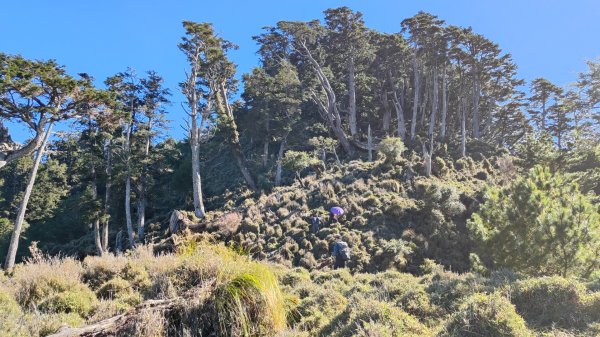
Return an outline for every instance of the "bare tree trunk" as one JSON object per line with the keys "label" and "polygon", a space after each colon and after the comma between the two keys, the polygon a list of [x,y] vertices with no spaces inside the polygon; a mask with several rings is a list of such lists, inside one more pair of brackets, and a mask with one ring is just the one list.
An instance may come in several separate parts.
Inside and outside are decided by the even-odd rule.
{"label": "bare tree trunk", "polygon": [[240,170],[246,182],[252,191],[257,192],[258,190],[253,178],[249,170],[245,156],[242,150],[236,123],[234,118],[232,109],[228,102],[227,93],[224,83],[220,83],[216,96],[217,100],[217,108],[220,110],[223,117],[223,121],[230,132],[230,134],[227,140],[231,148],[233,155]]}
{"label": "bare tree trunk", "polygon": [[[138,217],[137,230],[138,240],[142,241],[143,242],[145,234],[145,219],[146,201],[145,196],[143,199],[140,195],[140,197],[137,201],[137,211]],[[145,188],[142,186],[138,191],[140,192],[138,193],[145,193]]]}
{"label": "bare tree trunk", "polygon": [[419,105],[420,87],[419,63],[415,54],[413,57],[414,85],[413,89],[414,93],[413,106],[413,110],[411,122],[411,132],[410,141],[414,141],[416,134],[416,128],[418,109]]}
{"label": "bare tree trunk", "polygon": [[30,139],[24,146],[15,148],[10,151],[0,150],[0,169],[5,166],[9,163],[31,154],[40,147],[43,140],[45,124],[45,118],[42,118],[34,130],[35,134],[34,138]]}
{"label": "bare tree trunk", "polygon": [[367,141],[368,147],[368,161],[371,162],[373,161],[372,151],[373,149],[372,138],[371,131],[371,127],[369,123],[368,128],[368,143]]}
{"label": "bare tree trunk", "polygon": [[462,97],[459,101],[459,106],[461,118],[461,157],[466,157],[466,110],[464,104],[464,100],[463,102]]}
{"label": "bare tree trunk", "polygon": [[[92,228],[93,226],[93,233],[94,241],[98,255],[101,256],[104,252],[102,245],[100,231],[100,215],[101,213],[99,209],[93,221]],[[97,179],[96,170],[93,159],[90,161],[91,177],[92,175],[91,191],[92,195],[91,197],[94,204],[98,200],[98,196]]]}
{"label": "bare tree trunk", "polygon": [[478,77],[474,82],[473,87],[473,136],[476,140],[480,138],[480,112],[479,110],[480,94],[481,89]]}
{"label": "bare tree trunk", "polygon": [[116,235],[115,238],[115,251],[116,255],[121,255],[121,254],[123,250],[123,246],[122,241],[123,241],[122,237],[123,235],[122,230],[119,230]]}
{"label": "bare tree trunk", "polygon": [[434,137],[436,120],[436,116],[438,108],[438,85],[437,66],[438,65],[434,66],[432,77],[433,77],[433,88],[432,109],[431,111],[428,135],[429,141],[429,145],[427,151],[425,170],[425,175],[430,176],[432,167],[431,162],[433,153],[434,145]]}
{"label": "bare tree trunk", "polygon": [[[200,49],[198,47],[195,52],[191,71],[187,78],[182,90],[187,100],[188,105],[190,109],[189,115],[191,120],[189,139],[192,158],[192,190],[194,210],[196,217],[201,218],[205,216],[205,208],[203,202],[200,169],[200,136],[202,124],[201,117],[198,112],[198,103],[199,99],[196,84],[199,68]],[[210,111],[211,107],[211,100],[209,99],[206,103],[205,109]]]}
{"label": "bare tree trunk", "polygon": [[426,143],[422,143],[423,156],[424,160],[424,167],[426,177],[431,175],[431,168],[432,164],[431,159],[431,151],[427,149],[427,147]]}
{"label": "bare tree trunk", "polygon": [[102,245],[103,251],[108,252],[108,239],[110,216],[110,202],[112,182],[112,157],[111,140],[108,140],[105,145],[106,171],[105,197],[104,204],[104,221],[102,231]]}
{"label": "bare tree trunk", "polygon": [[[270,128],[270,118],[267,114],[267,117],[265,123],[266,132],[264,140],[263,155],[263,167],[267,168],[268,163],[269,151],[269,140],[270,134],[269,136]],[[268,111],[268,106],[267,109]]]}
{"label": "bare tree trunk", "polygon": [[354,59],[351,57],[348,64],[348,83],[349,105],[349,120],[350,132],[351,136],[355,136],[357,133],[357,120],[356,97],[356,89],[355,68]]}
{"label": "bare tree trunk", "polygon": [[125,193],[125,205],[126,225],[128,237],[129,244],[132,248],[136,246],[135,237],[132,220],[131,209],[131,178],[128,173],[126,178]]}
{"label": "bare tree trunk", "polygon": [[443,141],[444,140],[446,136],[446,129],[447,107],[447,77],[446,75],[447,67],[444,65],[442,77],[442,111],[441,122],[440,137]]}
{"label": "bare tree trunk", "polygon": [[126,137],[124,145],[124,149],[127,157],[126,160],[126,166],[125,189],[125,207],[126,225],[128,236],[129,243],[132,248],[136,246],[135,238],[135,234],[133,226],[131,211],[131,145],[130,143],[133,130],[133,125],[135,118],[135,112],[132,111],[131,118],[127,130]]}
{"label": "bare tree trunk", "polygon": [[5,262],[4,269],[7,270],[11,270],[14,266],[21,232],[28,203],[33,189],[37,174],[38,169],[46,147],[51,130],[54,122],[50,122],[45,132],[41,143],[36,155],[34,163],[28,178],[28,183],[26,187],[25,192],[21,201],[10,242]]}
{"label": "bare tree trunk", "polygon": [[306,45],[303,42],[301,45],[305,55],[309,60],[318,78],[322,88],[325,92],[327,97],[327,102],[323,103],[319,97],[313,97],[325,115],[325,118],[333,132],[337,137],[345,152],[351,157],[355,157],[355,152],[354,148],[349,141],[342,127],[341,118],[337,107],[335,94],[326,76],[318,62],[314,58]]}
{"label": "bare tree trunk", "polygon": [[143,241],[145,234],[145,212],[146,208],[147,200],[146,196],[148,167],[149,155],[151,140],[151,136],[150,132],[152,128],[152,118],[149,118],[147,125],[147,132],[146,141],[144,151],[144,159],[145,159],[139,181],[138,188],[137,211],[138,220],[137,223],[138,240]]}
{"label": "bare tree trunk", "polygon": [[424,129],[426,124],[427,110],[428,102],[429,104],[430,93],[428,90],[429,85],[431,81],[428,78],[427,74],[426,73],[424,84],[424,95],[422,104],[421,109],[421,115],[420,117],[421,121],[421,125]]}
{"label": "bare tree trunk", "polygon": [[438,84],[437,71],[437,67],[434,67],[432,76],[433,78],[433,89],[432,108],[430,117],[429,127],[428,134],[431,146],[433,143],[433,137],[435,130],[436,117],[438,108]]}
{"label": "bare tree trunk", "polygon": [[338,166],[342,166],[342,165],[337,153],[336,148],[337,147],[333,146],[332,151],[334,155],[335,159],[336,157],[336,161],[338,165]]}
{"label": "bare tree trunk", "polygon": [[400,137],[403,141],[406,137],[406,124],[404,118],[404,112],[402,103],[398,98],[397,94],[394,90],[394,94],[393,101],[396,112],[397,118],[397,131],[398,137]]}
{"label": "bare tree trunk", "polygon": [[282,174],[282,161],[287,141],[287,133],[284,138],[282,140],[280,144],[276,169],[275,184],[276,186],[280,186],[281,182]]}
{"label": "bare tree trunk", "polygon": [[391,110],[389,104],[388,94],[385,90],[381,96],[380,96],[384,110],[383,111],[383,119],[382,117],[383,124],[382,129],[385,134],[389,134],[390,127],[391,121]]}
{"label": "bare tree trunk", "polygon": [[200,141],[199,136],[200,130],[197,126],[197,116],[193,115],[192,118],[192,127],[190,131],[191,135],[190,140],[190,144],[192,153],[192,162],[193,194],[193,200],[195,213],[196,217],[200,218],[204,217],[205,213],[205,208],[203,203],[202,188],[201,184],[200,167]]}

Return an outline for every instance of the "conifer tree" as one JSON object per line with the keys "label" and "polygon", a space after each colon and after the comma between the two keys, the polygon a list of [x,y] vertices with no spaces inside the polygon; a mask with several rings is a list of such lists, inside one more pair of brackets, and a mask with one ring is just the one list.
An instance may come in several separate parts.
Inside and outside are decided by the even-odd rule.
{"label": "conifer tree", "polygon": [[542,78],[536,78],[531,83],[531,97],[529,98],[530,104],[530,108],[528,112],[539,131],[545,132],[549,132],[548,113],[552,110],[558,110],[556,105],[562,94],[562,89],[552,83],[546,79]]}
{"label": "conifer tree", "polygon": [[[24,156],[37,149],[36,160],[29,174],[27,186],[18,211],[4,267],[11,270],[14,265],[21,232],[29,199],[31,195],[40,163],[53,126],[56,122],[82,115],[85,110],[81,107],[86,104],[100,104],[103,98],[100,92],[93,88],[91,82],[84,76],[79,80],[66,74],[65,69],[53,61],[31,61],[18,56],[8,56],[0,53],[0,117],[19,120],[30,126],[36,134],[33,140],[22,148],[4,155],[0,159],[0,167],[11,161]],[[36,140],[40,134],[40,139]]]}
{"label": "conifer tree", "polygon": [[490,260],[495,268],[509,268],[532,275],[547,275],[558,274],[564,276],[587,277],[600,266],[600,216],[588,196],[582,194],[575,183],[569,182],[560,174],[552,174],[548,168],[536,166],[526,176],[519,179],[510,186],[505,188],[491,187],[486,193],[486,201],[468,223],[475,239],[481,244],[482,251]]}
{"label": "conifer tree", "polygon": [[332,59],[332,64],[337,65],[343,69],[343,73],[347,80],[347,91],[348,103],[347,107],[350,135],[355,137],[358,132],[357,120],[358,116],[357,107],[357,73],[363,71],[368,65],[373,56],[372,47],[369,42],[369,36],[360,12],[354,12],[349,8],[344,6],[339,8],[329,9],[324,12],[325,16],[325,25],[327,32],[324,43],[328,52]]}

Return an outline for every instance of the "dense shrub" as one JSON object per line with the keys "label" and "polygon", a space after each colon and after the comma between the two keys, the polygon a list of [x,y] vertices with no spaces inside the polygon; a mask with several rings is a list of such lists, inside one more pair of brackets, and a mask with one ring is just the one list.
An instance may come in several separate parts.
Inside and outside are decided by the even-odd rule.
{"label": "dense shrub", "polygon": [[519,281],[513,285],[511,296],[511,300],[516,306],[517,310],[525,319],[530,324],[540,327],[547,327],[554,326],[566,328],[573,328],[582,327],[586,320],[585,315],[583,301],[586,295],[584,286],[579,282],[555,276],[554,277],[535,278]]}
{"label": "dense shrub", "polygon": [[449,337],[477,337],[481,336],[494,337],[522,337],[533,336],[533,333],[527,328],[524,319],[518,315],[510,301],[504,297],[498,294],[494,294],[488,295],[479,293],[471,296],[459,307],[458,311],[451,316],[444,331],[440,336]]}
{"label": "dense shrub", "polygon": [[57,313],[74,313],[79,315],[82,317],[88,317],[96,305],[96,296],[86,285],[80,284],[76,286],[53,294],[46,295],[49,296],[42,300],[38,306],[38,308],[44,312]]}
{"label": "dense shrub", "polygon": [[83,280],[94,289],[95,289],[105,282],[117,276],[125,267],[127,263],[127,259],[122,256],[117,256],[110,254],[108,254],[101,257],[95,256],[89,256],[84,259],[83,265],[84,267]]}
{"label": "dense shrub", "polygon": [[560,174],[552,174],[547,168],[537,166],[531,170],[527,176],[519,179],[506,188],[490,187],[486,193],[486,201],[468,223],[474,239],[479,242],[481,253],[489,258],[493,263],[495,268],[507,268],[532,275],[538,275],[587,276],[600,262],[600,256],[596,253],[600,248],[600,215],[588,196],[581,194],[576,184],[565,180]]}
{"label": "dense shrub", "polygon": [[406,148],[402,140],[402,139],[394,137],[389,137],[382,140],[379,144],[378,150],[380,154],[384,156],[384,162],[389,165],[398,163],[402,158],[402,154]]}
{"label": "dense shrub", "polygon": [[28,335],[27,332],[19,322],[23,314],[18,304],[7,290],[0,288],[0,334],[6,336],[24,337]]}
{"label": "dense shrub", "polygon": [[350,301],[344,311],[333,319],[330,324],[321,331],[321,334],[328,336],[369,336],[378,335],[385,336],[422,337],[429,336],[432,334],[427,327],[422,324],[414,317],[399,309],[387,303],[371,299],[366,299],[360,296],[355,296]]}

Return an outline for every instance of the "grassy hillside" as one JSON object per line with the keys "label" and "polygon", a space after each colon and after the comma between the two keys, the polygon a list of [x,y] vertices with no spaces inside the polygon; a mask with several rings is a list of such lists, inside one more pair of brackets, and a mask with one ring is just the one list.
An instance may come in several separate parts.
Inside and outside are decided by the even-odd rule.
{"label": "grassy hillside", "polygon": [[57,332],[56,336],[92,336],[90,326],[97,328],[93,336],[126,335],[131,336],[407,336],[594,336],[600,332],[600,286],[596,283],[586,284],[558,277],[544,278],[523,278],[510,272],[495,272],[486,278],[470,273],[459,274],[447,271],[429,260],[422,268],[422,277],[390,270],[378,273],[351,273],[347,270],[323,270],[310,272],[303,268],[289,268],[279,264],[258,263],[223,246],[207,243],[206,239],[188,238],[178,240],[176,253],[153,255],[151,247],[140,247],[125,256],[88,257],[82,262],[67,258],[38,258],[21,265],[10,275],[3,277],[0,284],[0,332],[2,336],[47,336]]}
{"label": "grassy hillside", "polygon": [[[437,158],[433,164],[433,174],[430,178],[420,175],[423,169],[420,157],[414,154],[392,165],[380,160],[373,162],[354,161],[342,166],[330,163],[328,168],[315,168],[312,173],[290,185],[274,188],[272,192],[256,199],[249,195],[233,196],[225,208],[209,213],[200,224],[200,228],[212,231],[221,239],[235,242],[254,257],[310,269],[316,268],[329,253],[336,234],[340,234],[354,251],[349,265],[353,271],[375,272],[391,269],[416,272],[425,258],[432,259],[454,271],[465,271],[469,269],[469,254],[471,246],[465,223],[477,205],[484,187],[488,183],[501,183],[517,173],[510,157],[497,153],[477,162],[469,157],[454,161],[449,155]],[[338,223],[328,223],[328,210],[337,204],[347,211]],[[318,213],[326,223],[315,233],[311,232],[309,220],[312,213]],[[197,222],[190,213],[190,222]]]}

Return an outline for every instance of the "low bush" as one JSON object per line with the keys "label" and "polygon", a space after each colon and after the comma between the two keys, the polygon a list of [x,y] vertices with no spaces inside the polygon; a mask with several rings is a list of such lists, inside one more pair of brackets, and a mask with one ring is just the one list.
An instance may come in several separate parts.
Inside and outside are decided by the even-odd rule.
{"label": "low bush", "polygon": [[23,314],[17,302],[7,290],[0,288],[0,335],[5,336],[26,337],[28,334],[25,328],[19,322]]}
{"label": "low bush", "polygon": [[458,311],[451,316],[441,336],[446,337],[477,337],[481,336],[492,337],[521,337],[534,336],[532,332],[527,328],[525,322],[522,317],[518,315],[510,301],[504,297],[498,294],[492,294],[488,295],[479,293],[471,296],[459,307]]}
{"label": "low bush", "polygon": [[49,295],[41,301],[38,307],[42,312],[53,313],[75,313],[84,318],[90,315],[96,304],[96,296],[86,285],[80,284],[78,285]]}
{"label": "low bush", "polygon": [[384,302],[371,299],[367,299],[360,296],[355,296],[350,301],[344,311],[337,316],[325,327],[321,330],[321,334],[325,336],[376,336],[379,334],[383,336],[423,337],[432,335],[429,329],[414,317],[396,307]]}
{"label": "low bush", "polygon": [[585,324],[585,320],[582,302],[586,294],[584,286],[575,280],[571,280],[556,276],[552,277],[532,278],[516,282],[512,288],[511,300],[515,305],[519,314],[521,314],[529,324],[539,327],[549,327],[553,326],[565,328],[576,328],[581,327]]}

